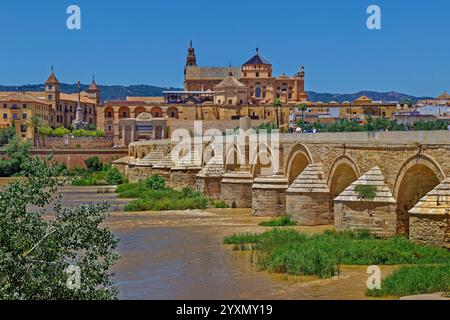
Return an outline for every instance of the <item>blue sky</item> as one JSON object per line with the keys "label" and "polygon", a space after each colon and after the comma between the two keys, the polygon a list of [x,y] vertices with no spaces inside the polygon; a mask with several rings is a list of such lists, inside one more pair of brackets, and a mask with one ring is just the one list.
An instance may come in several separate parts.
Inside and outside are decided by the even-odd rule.
{"label": "blue sky", "polygon": [[[445,90],[450,90],[450,0],[419,0],[316,0],[312,1],[294,0],[273,1],[235,0],[218,1],[196,0],[130,0],[126,1],[86,0],[63,0],[27,1],[15,0],[2,3],[0,14],[0,28],[2,43],[0,54],[0,85],[42,83],[48,75],[50,67],[54,63],[57,76],[63,82],[73,83],[80,79],[83,83],[89,82],[94,72],[99,84],[149,84],[161,86],[182,86],[187,47],[190,39],[194,41],[198,62],[200,66],[240,65],[253,55],[256,47],[260,48],[261,54],[273,63],[275,74],[294,74],[302,64],[306,69],[306,89],[321,92],[351,93],[361,90],[398,91],[416,95],[436,96]],[[80,5],[82,12],[82,30],[70,32],[66,27],[66,9],[71,4]],[[373,31],[366,29],[366,9],[371,4],[380,5],[382,12],[382,29]]]}

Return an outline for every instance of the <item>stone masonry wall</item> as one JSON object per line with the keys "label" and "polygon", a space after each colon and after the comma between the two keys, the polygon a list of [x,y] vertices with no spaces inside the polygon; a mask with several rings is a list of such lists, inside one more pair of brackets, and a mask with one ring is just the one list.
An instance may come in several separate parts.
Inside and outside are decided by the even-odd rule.
{"label": "stone masonry wall", "polygon": [[252,188],[252,210],[254,215],[259,216],[280,216],[286,214],[286,192],[281,189],[258,189]]}
{"label": "stone masonry wall", "polygon": [[185,171],[183,170],[172,170],[170,174],[170,177],[168,181],[168,186],[176,190],[180,190],[188,187],[195,188],[196,180],[196,176],[200,170],[201,169],[190,169]]}
{"label": "stone masonry wall", "polygon": [[397,228],[396,209],[395,205],[389,204],[372,203],[364,202],[335,202],[334,206],[335,214],[334,218],[335,226],[338,231],[349,230],[368,230],[373,234],[380,237],[387,237],[396,235]]}
{"label": "stone masonry wall", "polygon": [[231,207],[240,208],[252,208],[252,183],[242,183],[238,184],[234,183],[229,183],[221,182],[221,188],[222,200]]}
{"label": "stone masonry wall", "polygon": [[426,215],[422,214],[418,215],[410,214],[410,239],[416,242],[421,243],[427,245],[435,245],[448,248],[450,249],[450,228],[447,219],[444,215]]}
{"label": "stone masonry wall", "polygon": [[196,177],[196,189],[199,193],[200,192],[210,199],[220,200],[221,198],[221,182],[222,178],[220,177]]}
{"label": "stone masonry wall", "polygon": [[292,219],[302,226],[309,226],[333,224],[334,216],[330,214],[329,195],[328,193],[288,193],[286,195],[286,213],[292,217]]}

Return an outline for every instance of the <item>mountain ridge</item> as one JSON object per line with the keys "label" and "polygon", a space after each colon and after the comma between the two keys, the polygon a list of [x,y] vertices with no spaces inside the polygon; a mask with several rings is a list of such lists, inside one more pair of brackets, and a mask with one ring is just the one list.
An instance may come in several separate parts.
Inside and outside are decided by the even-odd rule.
{"label": "mountain ridge", "polygon": [[[375,101],[396,101],[409,100],[414,103],[420,100],[433,99],[432,97],[420,97],[392,91],[388,92],[381,92],[364,90],[354,93],[321,93],[314,91],[308,91],[309,101],[316,102],[320,101],[324,103],[334,101],[338,102],[353,101],[361,96],[366,96]],[[164,90],[183,90],[179,88],[169,87],[161,87],[150,85],[142,85],[131,85],[127,86],[117,85],[99,85],[101,92],[101,97],[102,101],[123,100],[128,96],[162,96]],[[44,91],[44,85],[29,84],[18,86],[6,86],[0,85],[0,92],[23,91]],[[61,91],[67,93],[76,93],[78,90],[76,84],[71,84],[61,83]],[[87,90],[89,85],[81,85],[81,90]]]}

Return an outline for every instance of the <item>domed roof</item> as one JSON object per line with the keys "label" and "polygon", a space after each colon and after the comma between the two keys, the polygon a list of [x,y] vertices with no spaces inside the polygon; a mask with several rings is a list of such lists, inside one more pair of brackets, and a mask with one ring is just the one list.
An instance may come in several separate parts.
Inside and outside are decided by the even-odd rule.
{"label": "domed roof", "polygon": [[362,95],[364,96],[362,96],[358,98],[353,102],[357,103],[359,102],[366,103],[371,103],[372,101],[369,97]]}
{"label": "domed roof", "polygon": [[437,97],[437,100],[450,100],[450,95],[445,91],[444,93]]}

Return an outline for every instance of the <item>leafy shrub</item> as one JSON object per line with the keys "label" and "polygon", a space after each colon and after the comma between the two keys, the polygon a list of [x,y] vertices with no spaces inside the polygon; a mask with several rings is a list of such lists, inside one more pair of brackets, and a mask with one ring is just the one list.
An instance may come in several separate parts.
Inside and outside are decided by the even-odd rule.
{"label": "leafy shrub", "polygon": [[5,148],[6,154],[6,158],[0,160],[0,177],[10,177],[17,174],[21,173],[24,166],[30,159],[29,152],[30,146],[27,142],[22,142],[20,138],[14,137],[10,142]]}
{"label": "leafy shrub", "polygon": [[162,190],[166,188],[165,180],[160,176],[158,175],[152,175],[151,177],[147,178],[144,182],[145,186],[150,189],[155,190]]}
{"label": "leafy shrub", "polygon": [[0,147],[2,147],[5,145],[6,145],[12,141],[12,140],[16,135],[16,131],[14,127],[12,126],[13,127],[1,128],[0,131]]}
{"label": "leafy shrub", "polygon": [[376,196],[376,187],[371,185],[359,185],[355,186],[355,191],[357,194],[359,199],[364,200],[369,200],[369,201],[373,200]]}
{"label": "leafy shrub", "polygon": [[209,201],[203,195],[191,188],[186,188],[181,191],[177,191],[166,187],[164,179],[157,175],[154,175],[138,183],[125,183],[118,187],[116,191],[121,198],[134,199],[126,207],[126,211],[150,211],[173,210],[202,209],[207,208]]}
{"label": "leafy shrub", "polygon": [[103,170],[104,165],[103,164],[100,160],[98,156],[94,156],[89,158],[84,161],[87,169],[90,171],[99,171]]}
{"label": "leafy shrub", "polygon": [[128,180],[119,172],[120,171],[116,168],[109,167],[106,173],[106,181],[107,181],[109,185],[120,185],[126,182]]}
{"label": "leafy shrub", "polygon": [[42,126],[38,128],[38,134],[42,136],[46,136],[48,137],[54,135],[54,133],[53,129],[49,126]]}
{"label": "leafy shrub", "polygon": [[212,204],[215,208],[222,208],[222,209],[226,208],[230,208],[230,206],[223,201],[213,201]]}
{"label": "leafy shrub", "polygon": [[62,137],[66,135],[68,135],[70,134],[70,130],[66,128],[62,127],[59,127],[54,130],[53,131],[53,135],[58,137]]}

